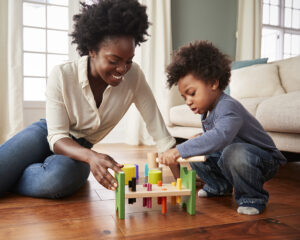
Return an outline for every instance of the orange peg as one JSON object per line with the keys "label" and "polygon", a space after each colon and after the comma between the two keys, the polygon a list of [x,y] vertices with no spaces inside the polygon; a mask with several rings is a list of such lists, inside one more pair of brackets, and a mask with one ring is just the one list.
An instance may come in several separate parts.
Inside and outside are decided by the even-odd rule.
{"label": "orange peg", "polygon": [[167,197],[162,197],[162,206],[161,210],[162,214],[165,214],[167,211]]}

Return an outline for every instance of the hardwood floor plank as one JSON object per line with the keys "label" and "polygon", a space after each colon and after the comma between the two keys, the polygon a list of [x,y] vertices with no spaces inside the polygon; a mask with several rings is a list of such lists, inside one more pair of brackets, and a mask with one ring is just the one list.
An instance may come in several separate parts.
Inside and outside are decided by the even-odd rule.
{"label": "hardwood floor plank", "polygon": [[[54,200],[29,198],[13,194],[9,194],[0,199],[0,239],[85,239],[158,239],[246,239],[281,239],[300,239],[299,233],[300,229],[300,194],[298,194],[300,186],[300,162],[292,162],[281,168],[276,176],[264,185],[270,195],[269,202],[266,209],[262,214],[254,216],[241,215],[236,212],[237,206],[233,196],[226,197],[196,198],[196,216],[191,216],[178,206],[171,205],[168,198],[167,211],[165,215],[161,214],[161,206],[153,199],[151,209],[142,207],[142,199],[137,199],[137,203],[132,205],[125,202],[125,219],[121,220],[116,217],[115,209],[114,192],[107,190],[96,181],[94,177],[90,174],[87,184],[71,197]],[[144,165],[149,151],[155,151],[154,147],[136,146],[131,146],[124,144],[101,144],[94,147],[96,151],[107,153],[120,163],[139,163],[141,180],[143,183]],[[163,182],[170,183],[173,179],[170,170],[164,166],[163,171]]]}
{"label": "hardwood floor plank", "polygon": [[0,199],[0,211],[1,209],[12,208],[21,208],[29,206],[31,207],[36,206],[45,206],[49,205],[66,204],[74,202],[87,202],[92,201],[101,200],[95,190],[90,189],[86,186],[85,186],[78,192],[71,196],[61,199],[53,199],[33,198],[19,195],[11,193]]}
{"label": "hardwood floor plank", "polygon": [[278,178],[284,178],[282,179],[287,180],[289,179],[293,181],[300,182],[300,176],[299,172],[300,168],[300,157],[297,162],[289,162],[285,165],[280,167],[278,172],[276,176]]}
{"label": "hardwood floor plank", "polygon": [[23,224],[30,224],[45,222],[51,222],[60,220],[64,220],[81,218],[94,217],[105,216],[109,215],[114,214],[115,208],[114,201],[92,201],[90,202],[79,202],[64,204],[63,203],[54,205],[38,206],[33,207],[29,206],[23,208],[5,209],[1,209],[0,212],[1,219],[0,220],[0,229],[5,227]]}
{"label": "hardwood floor plank", "polygon": [[288,225],[298,230],[300,230],[300,215],[298,212],[298,214],[286,216],[276,218],[280,221],[280,222]]}
{"label": "hardwood floor plank", "polygon": [[[121,230],[126,237],[137,234],[153,233],[169,231],[181,229],[187,229],[197,227],[206,227],[225,224],[243,222],[258,220],[269,215],[265,214],[253,216],[241,215],[237,213],[235,208],[231,209],[232,200],[229,198],[224,198],[223,204],[215,204],[214,202],[204,201],[201,207],[197,206],[195,216],[191,216],[188,214],[178,206],[173,206],[168,203],[167,214],[163,215],[159,211],[155,212],[143,212],[127,213],[124,220],[120,220],[115,217],[119,224]],[[221,197],[216,201],[221,202]]]}
{"label": "hardwood floor plank", "polygon": [[154,233],[150,232],[146,235],[142,234],[126,238],[131,240],[148,239],[183,239],[187,240],[202,239],[227,240],[241,240],[239,239],[248,240],[257,240],[261,239],[268,240],[299,240],[300,236],[300,232],[274,219],[261,219],[261,220],[230,224],[213,226],[209,227],[199,227],[181,230],[175,230],[165,231],[161,233]]}
{"label": "hardwood floor plank", "polygon": [[24,224],[16,226],[12,226],[1,229],[0,234],[0,239],[15,240],[19,239],[22,240],[26,239],[35,240],[59,240],[57,239],[66,240],[73,240],[80,239],[84,240],[95,239],[123,239],[123,235],[119,229],[115,222],[111,216],[102,216],[100,217],[92,217],[81,219],[68,219],[60,221],[29,224]]}

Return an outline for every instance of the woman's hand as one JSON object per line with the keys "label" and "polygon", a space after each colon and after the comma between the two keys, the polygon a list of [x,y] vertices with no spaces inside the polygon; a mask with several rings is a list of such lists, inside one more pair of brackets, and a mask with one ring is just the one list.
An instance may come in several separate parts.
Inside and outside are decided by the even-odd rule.
{"label": "woman's hand", "polygon": [[177,149],[175,148],[171,148],[173,149],[170,149],[166,151],[159,156],[159,161],[161,164],[168,165],[176,165],[178,164],[176,160],[180,157],[180,155]]}
{"label": "woman's hand", "polygon": [[54,152],[57,154],[61,154],[69,157],[73,159],[89,163],[91,171],[98,182],[106,188],[111,190],[115,190],[117,186],[117,182],[113,176],[108,172],[108,167],[116,172],[120,172],[123,165],[119,164],[115,161],[108,155],[96,152],[90,149],[85,148],[79,145],[77,142],[70,138],[62,138],[55,143],[54,148]]}
{"label": "woman's hand", "polygon": [[112,169],[116,172],[120,172],[123,165],[119,164],[112,158],[108,155],[100,153],[94,152],[94,154],[89,158],[89,162],[91,170],[91,171],[98,182],[106,188],[110,190],[116,190],[118,184],[115,178],[109,173],[108,168]]}

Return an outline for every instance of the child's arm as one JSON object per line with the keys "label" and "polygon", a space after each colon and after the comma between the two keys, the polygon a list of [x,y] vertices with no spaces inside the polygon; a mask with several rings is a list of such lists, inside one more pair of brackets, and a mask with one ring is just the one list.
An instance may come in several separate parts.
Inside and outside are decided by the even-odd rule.
{"label": "child's arm", "polygon": [[178,165],[170,165],[169,167],[176,181],[177,178],[180,178],[180,164],[176,164]]}
{"label": "child's arm", "polygon": [[218,113],[214,120],[214,124],[210,124],[209,127],[203,135],[188,140],[183,143],[176,146],[177,149],[182,158],[186,158],[194,156],[204,155],[222,150],[225,147],[232,142],[235,137],[240,129],[243,123],[243,119],[240,115],[238,111],[234,107],[236,106],[226,106],[222,105],[223,109],[222,110],[228,112],[222,113]]}
{"label": "child's arm", "polygon": [[196,134],[188,138],[188,139],[192,139],[202,135],[204,133],[199,133],[197,134]]}

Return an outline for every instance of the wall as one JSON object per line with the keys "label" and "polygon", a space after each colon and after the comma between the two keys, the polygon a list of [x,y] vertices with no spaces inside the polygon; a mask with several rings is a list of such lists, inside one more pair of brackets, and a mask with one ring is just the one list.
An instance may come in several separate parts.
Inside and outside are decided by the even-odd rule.
{"label": "wall", "polygon": [[210,41],[222,51],[228,55],[234,60],[235,56],[236,42],[236,38],[235,38],[237,14],[238,1],[236,0],[171,0],[172,35],[173,43],[173,49],[176,49],[180,46],[195,40],[206,40]]}

